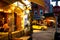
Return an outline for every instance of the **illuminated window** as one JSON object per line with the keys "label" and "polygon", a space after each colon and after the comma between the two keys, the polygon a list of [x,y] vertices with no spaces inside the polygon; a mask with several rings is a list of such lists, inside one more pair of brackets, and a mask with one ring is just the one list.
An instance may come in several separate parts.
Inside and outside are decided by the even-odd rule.
{"label": "illuminated window", "polygon": [[34,15],[37,15],[37,11],[34,11]]}
{"label": "illuminated window", "polygon": [[40,9],[40,15],[42,15],[43,11],[44,10]]}

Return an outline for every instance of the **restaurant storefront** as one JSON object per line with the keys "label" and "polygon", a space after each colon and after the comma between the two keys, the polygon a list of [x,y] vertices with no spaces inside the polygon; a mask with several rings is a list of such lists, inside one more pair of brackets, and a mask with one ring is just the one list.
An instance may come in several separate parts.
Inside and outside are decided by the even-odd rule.
{"label": "restaurant storefront", "polygon": [[[12,37],[20,37],[23,36],[24,33],[23,30],[24,30],[24,18],[23,18],[24,17],[24,11],[20,8],[18,6],[15,6],[14,4],[12,4],[2,8],[0,8],[0,32],[2,32],[2,33],[0,33],[3,37],[1,37],[0,39],[2,39],[2,40],[4,39],[5,40],[6,39],[7,40],[7,38],[8,36],[11,37],[12,36]],[[9,34],[14,34],[9,36]],[[3,38],[3,37],[6,37],[6,38]],[[4,35],[6,35],[4,36]],[[2,38],[3,38],[3,39]],[[9,39],[9,38],[8,39]]]}
{"label": "restaurant storefront", "polygon": [[[2,26],[6,23],[7,23],[9,27],[10,28],[12,29],[13,32],[14,30],[20,30],[20,29],[23,29],[23,26],[22,25],[25,25],[22,22],[23,21],[23,11],[18,7],[16,9],[15,8],[13,10],[11,8],[12,8],[12,6],[8,10],[7,9],[3,9],[3,11],[0,12],[0,21],[2,22],[0,24],[2,24]],[[15,6],[14,7],[15,7]]]}
{"label": "restaurant storefront", "polygon": [[[3,29],[2,29],[3,31],[0,31],[0,32],[3,32],[3,34],[1,34],[3,36],[2,39],[3,37],[6,37],[6,38],[3,38],[7,40],[6,38],[7,38],[6,36],[11,37],[11,36],[14,38],[16,37],[20,37],[26,34],[27,33],[28,29],[26,30],[26,28],[25,28],[26,26],[25,26],[25,20],[27,22],[28,25],[30,25],[30,24],[28,24],[30,20],[28,16],[30,15],[29,13],[31,13],[29,11],[31,7],[29,6],[28,8],[27,6],[24,6],[21,8],[21,6],[17,5],[17,3],[12,4],[5,7],[4,7],[0,9],[0,12],[2,12],[0,16],[3,16],[3,17],[1,17],[2,20],[1,21],[3,22],[3,25],[2,26]],[[6,26],[9,26],[7,28],[6,31],[3,30],[6,28]],[[4,23],[6,22],[7,24],[6,25]],[[26,20],[26,17],[27,17],[27,20]],[[10,35],[10,34],[13,34],[13,35]],[[10,36],[8,36],[9,34]],[[3,35],[6,35],[6,36]],[[24,8],[22,9],[22,8]],[[4,13],[2,14],[2,13]],[[4,26],[4,28],[3,27]],[[19,3],[19,2],[18,2]],[[21,4],[20,5],[21,5]],[[27,8],[26,7],[27,7]],[[27,15],[27,16],[26,16]],[[30,26],[29,26],[30,27]],[[0,38],[1,39],[1,38]],[[9,38],[8,39],[9,39]],[[3,40],[3,39],[2,40]]]}

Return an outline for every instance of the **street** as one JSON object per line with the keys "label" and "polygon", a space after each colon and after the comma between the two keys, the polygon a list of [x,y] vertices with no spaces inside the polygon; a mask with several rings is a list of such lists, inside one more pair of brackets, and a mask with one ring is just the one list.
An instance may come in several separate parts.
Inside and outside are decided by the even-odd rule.
{"label": "street", "polygon": [[51,28],[45,31],[34,30],[33,32],[34,32],[32,36],[33,38],[33,40],[54,40],[54,36],[55,30],[54,28]]}
{"label": "street", "polygon": [[60,40],[60,0],[12,0],[14,1],[10,0],[0,0],[0,40],[58,40],[59,39]]}

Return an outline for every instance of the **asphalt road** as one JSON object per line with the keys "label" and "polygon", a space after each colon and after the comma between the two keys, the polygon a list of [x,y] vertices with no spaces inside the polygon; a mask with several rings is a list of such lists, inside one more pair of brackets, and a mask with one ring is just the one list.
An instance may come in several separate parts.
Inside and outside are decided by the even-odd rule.
{"label": "asphalt road", "polygon": [[48,30],[44,31],[39,30],[35,30],[33,31],[33,35],[32,36],[33,40],[54,40],[54,36],[55,30],[54,28],[48,28]]}

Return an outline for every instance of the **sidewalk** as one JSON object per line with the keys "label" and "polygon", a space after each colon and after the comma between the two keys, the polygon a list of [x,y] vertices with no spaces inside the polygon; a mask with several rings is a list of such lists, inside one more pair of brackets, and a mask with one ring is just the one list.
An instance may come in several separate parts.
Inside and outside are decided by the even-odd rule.
{"label": "sidewalk", "polygon": [[27,40],[31,37],[29,36],[25,36],[23,37],[17,38],[13,38],[13,40]]}
{"label": "sidewalk", "polygon": [[[21,31],[15,31],[10,34],[12,34],[12,38],[16,37],[17,38],[22,37],[24,33],[23,30],[19,30]],[[0,40],[9,40],[8,37],[8,32],[0,32]]]}

